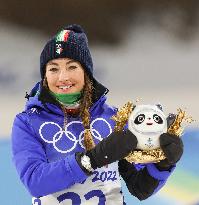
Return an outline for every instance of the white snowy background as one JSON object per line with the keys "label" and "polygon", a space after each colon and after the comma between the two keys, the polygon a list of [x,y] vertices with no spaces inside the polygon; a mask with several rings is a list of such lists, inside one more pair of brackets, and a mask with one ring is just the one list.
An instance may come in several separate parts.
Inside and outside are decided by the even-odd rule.
{"label": "white snowy background", "polygon": [[[133,32],[123,33],[121,29],[117,31],[126,36],[121,44],[113,47],[102,45],[91,47],[95,70],[95,75],[97,79],[109,88],[108,100],[110,104],[121,106],[129,100],[135,102],[137,98],[142,98],[141,103],[161,103],[166,113],[173,112],[175,113],[178,107],[187,109],[187,113],[192,116],[195,120],[199,121],[199,60],[198,56],[199,52],[199,35],[188,42],[182,42],[170,33],[161,30],[154,26],[145,24],[144,26],[138,26]],[[29,92],[36,82],[40,81],[39,64],[39,57],[45,43],[48,38],[33,30],[27,30],[18,26],[10,25],[4,22],[0,22],[1,31],[0,34],[0,87],[1,95],[0,118],[0,138],[9,138],[12,124],[15,115],[23,110],[25,102],[24,96],[26,91]],[[199,123],[197,122],[190,125],[198,127]]]}

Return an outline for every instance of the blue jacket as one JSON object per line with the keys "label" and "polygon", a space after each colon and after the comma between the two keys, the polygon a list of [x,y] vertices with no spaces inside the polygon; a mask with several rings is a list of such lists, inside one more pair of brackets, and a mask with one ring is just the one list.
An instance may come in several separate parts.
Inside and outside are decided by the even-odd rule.
{"label": "blue jacket", "polygon": [[[76,161],[75,156],[75,152],[83,152],[84,148],[82,142],[84,129],[80,117],[76,118],[64,115],[63,111],[58,106],[51,103],[44,103],[39,100],[39,95],[37,94],[28,99],[25,110],[17,115],[14,121],[12,132],[12,142],[13,160],[21,180],[31,194],[33,196],[38,197],[43,196],[66,189],[77,183],[82,183],[88,177],[81,169]],[[113,131],[115,123],[110,118],[116,113],[117,109],[106,104],[106,96],[102,95],[93,105],[90,110],[91,116],[91,123],[90,128],[96,144],[111,133]],[[160,189],[165,183],[174,168],[169,171],[159,171],[154,164],[133,164],[138,173],[141,170],[145,169],[148,175],[158,181],[158,185],[153,189],[152,193],[154,193]],[[33,90],[39,90],[39,85],[38,83]],[[67,122],[66,127],[63,127],[65,119]]]}

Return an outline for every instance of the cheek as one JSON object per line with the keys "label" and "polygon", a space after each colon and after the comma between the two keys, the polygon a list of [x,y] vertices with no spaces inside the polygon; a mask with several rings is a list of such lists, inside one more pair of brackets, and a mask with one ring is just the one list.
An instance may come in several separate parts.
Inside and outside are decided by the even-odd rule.
{"label": "cheek", "polygon": [[51,88],[56,85],[56,79],[57,79],[55,75],[46,75],[47,83],[48,83],[48,87]]}
{"label": "cheek", "polygon": [[84,88],[83,87],[85,83],[84,74],[83,72],[79,72],[78,74],[77,72],[76,78],[78,82],[79,86],[80,87]]}
{"label": "cheek", "polygon": [[81,86],[83,89],[85,82],[84,77],[82,77],[81,80]]}
{"label": "cheek", "polygon": [[157,124],[156,126],[156,129],[159,131],[163,130],[165,126],[165,123],[161,124]]}
{"label": "cheek", "polygon": [[135,128],[136,130],[141,131],[145,131],[145,127],[144,122],[140,124],[136,124],[134,123],[134,119],[132,119],[131,122],[131,126]]}
{"label": "cheek", "polygon": [[148,131],[148,127],[144,124],[146,123],[142,123],[138,125],[135,124],[136,129],[142,132],[147,131]]}

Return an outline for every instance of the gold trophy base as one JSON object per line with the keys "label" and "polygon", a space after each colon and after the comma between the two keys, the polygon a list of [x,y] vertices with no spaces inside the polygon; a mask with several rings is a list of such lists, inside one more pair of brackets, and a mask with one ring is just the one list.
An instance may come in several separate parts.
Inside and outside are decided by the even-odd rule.
{"label": "gold trophy base", "polygon": [[130,153],[129,154],[127,157],[125,157],[126,160],[131,163],[133,162],[136,163],[157,163],[166,158],[162,150],[160,149],[155,149],[151,150],[137,150]]}

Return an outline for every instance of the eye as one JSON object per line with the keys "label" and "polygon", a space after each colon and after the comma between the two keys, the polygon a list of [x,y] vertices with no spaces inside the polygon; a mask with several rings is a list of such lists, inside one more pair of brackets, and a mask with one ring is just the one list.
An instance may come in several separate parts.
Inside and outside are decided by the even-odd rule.
{"label": "eye", "polygon": [[154,121],[159,124],[162,124],[163,122],[162,118],[158,115],[156,114],[154,114],[153,117]]}
{"label": "eye", "polygon": [[75,65],[71,65],[67,68],[70,70],[73,70],[77,68],[77,66]]}
{"label": "eye", "polygon": [[137,116],[134,121],[135,124],[141,124],[145,119],[145,115],[143,114],[141,114]]}
{"label": "eye", "polygon": [[57,72],[59,69],[55,67],[52,67],[48,69],[49,71],[53,72]]}

